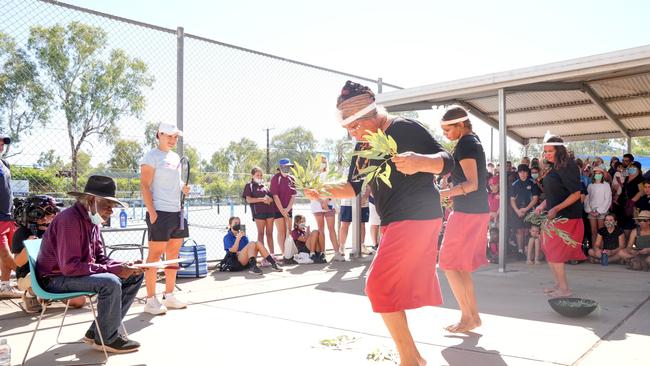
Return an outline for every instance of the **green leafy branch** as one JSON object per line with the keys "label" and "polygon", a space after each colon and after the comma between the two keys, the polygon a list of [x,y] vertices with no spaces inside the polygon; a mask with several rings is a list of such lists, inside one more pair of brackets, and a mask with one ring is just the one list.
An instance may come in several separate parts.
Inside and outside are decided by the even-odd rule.
{"label": "green leafy branch", "polygon": [[364,158],[371,161],[376,160],[380,161],[380,165],[370,165],[361,170],[355,175],[354,179],[364,178],[362,192],[371,181],[379,179],[390,188],[392,188],[390,177],[393,168],[387,162],[398,154],[397,149],[397,145],[393,137],[385,134],[380,128],[377,132],[366,131],[365,138],[369,145],[370,149],[356,151],[352,154],[359,158]]}
{"label": "green leafy branch", "polygon": [[[305,167],[296,162],[294,167],[290,167],[295,180],[295,188],[302,190],[308,189],[316,191],[320,196],[328,196],[332,195],[326,190],[328,183],[321,180],[320,157],[317,156],[307,162],[307,166]],[[326,178],[329,182],[339,178],[335,171],[329,171]]]}
{"label": "green leafy branch", "polygon": [[553,219],[549,219],[547,212],[537,213],[534,211],[529,212],[524,219],[526,222],[530,222],[533,225],[539,226],[544,233],[550,237],[554,234],[561,238],[565,244],[574,248],[581,243],[576,241],[565,231],[556,227],[555,224],[561,223],[565,223],[569,220],[567,218],[557,217]]}

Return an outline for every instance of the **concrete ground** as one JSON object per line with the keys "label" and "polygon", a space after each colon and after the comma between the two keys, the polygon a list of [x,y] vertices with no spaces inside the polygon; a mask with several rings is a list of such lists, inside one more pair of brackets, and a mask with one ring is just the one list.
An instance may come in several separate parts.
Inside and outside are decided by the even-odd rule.
{"label": "concrete ground", "polygon": [[[165,315],[154,317],[142,312],[143,304],[135,302],[124,322],[132,338],[143,344],[136,353],[110,356],[108,365],[390,365],[397,363],[392,342],[379,315],[371,312],[369,303],[363,292],[364,280],[371,256],[362,259],[344,263],[290,266],[282,273],[272,273],[267,267],[263,277],[248,274],[211,272],[207,278],[179,280],[179,297],[189,301],[188,309],[171,311]],[[540,287],[549,284],[550,273],[546,265],[526,265],[520,262],[510,265],[508,273],[498,273],[495,265],[483,268],[474,275],[483,323],[473,334],[448,334],[443,327],[459,319],[459,312],[443,274],[439,273],[445,301],[445,306],[408,311],[409,322],[420,351],[430,365],[531,365],[650,365],[645,347],[650,343],[650,273],[630,271],[619,265],[602,266],[589,264],[568,266],[569,279],[576,296],[597,300],[601,307],[583,319],[566,318],[552,311]],[[83,344],[55,345],[62,306],[54,306],[49,309],[33,344],[27,365],[61,365],[73,362],[102,362],[103,354]],[[7,338],[12,349],[13,365],[20,364],[37,318],[23,314],[14,301],[4,300],[0,306],[0,337]],[[66,320],[62,335],[64,340],[78,340],[84,333],[92,318],[90,309],[73,310]],[[381,361],[366,360],[370,356],[385,359]]]}

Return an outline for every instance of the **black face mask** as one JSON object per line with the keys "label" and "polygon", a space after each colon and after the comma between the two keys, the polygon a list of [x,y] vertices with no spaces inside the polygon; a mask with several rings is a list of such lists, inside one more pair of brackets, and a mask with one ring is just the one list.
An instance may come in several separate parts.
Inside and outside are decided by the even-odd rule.
{"label": "black face mask", "polygon": [[239,231],[241,230],[241,226],[240,224],[236,224],[232,226],[232,230],[235,231]]}

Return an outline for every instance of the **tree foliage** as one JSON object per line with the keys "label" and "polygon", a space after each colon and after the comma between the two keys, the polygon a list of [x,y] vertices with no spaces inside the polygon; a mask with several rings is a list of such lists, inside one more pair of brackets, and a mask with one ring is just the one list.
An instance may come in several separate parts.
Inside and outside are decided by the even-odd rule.
{"label": "tree foliage", "polygon": [[38,68],[25,51],[17,46],[14,40],[0,31],[0,131],[12,138],[12,145],[6,146],[3,155],[7,156],[11,147],[19,145],[24,134],[30,134],[33,127],[39,124],[43,126],[47,124],[50,113],[50,105],[51,95],[39,80]]}
{"label": "tree foliage", "polygon": [[56,106],[63,111],[66,119],[71,153],[72,187],[77,190],[77,181],[80,174],[78,167],[78,155],[84,142],[91,136],[96,136],[101,140],[111,144],[119,135],[115,124],[119,119],[132,116],[139,117],[145,106],[143,89],[151,86],[154,78],[147,74],[147,65],[141,60],[129,57],[122,49],[106,50],[107,42],[107,34],[103,29],[78,22],[71,22],[65,27],[59,24],[49,27],[35,26],[31,28],[28,43],[29,47],[34,53],[55,95]]}
{"label": "tree foliage", "polygon": [[312,158],[316,148],[317,143],[312,132],[301,126],[289,129],[282,133],[277,135],[272,138],[271,146],[273,150],[271,156],[273,167],[278,160],[282,158],[288,158],[292,161],[298,162],[302,165],[306,165],[308,161]]}
{"label": "tree foliage", "polygon": [[108,163],[112,169],[133,172],[139,172],[139,162],[143,155],[142,146],[137,141],[131,140],[118,140],[114,146],[111,158]]}

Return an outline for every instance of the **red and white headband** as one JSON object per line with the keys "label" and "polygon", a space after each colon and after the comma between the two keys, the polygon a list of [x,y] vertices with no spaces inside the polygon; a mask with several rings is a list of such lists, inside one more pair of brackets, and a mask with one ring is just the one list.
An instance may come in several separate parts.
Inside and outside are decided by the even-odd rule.
{"label": "red and white headband", "polygon": [[376,103],[372,103],[355,113],[351,115],[344,119],[342,116],[342,112],[340,110],[338,115],[339,121],[342,127],[345,127],[350,124],[359,119],[368,113],[376,109]]}

